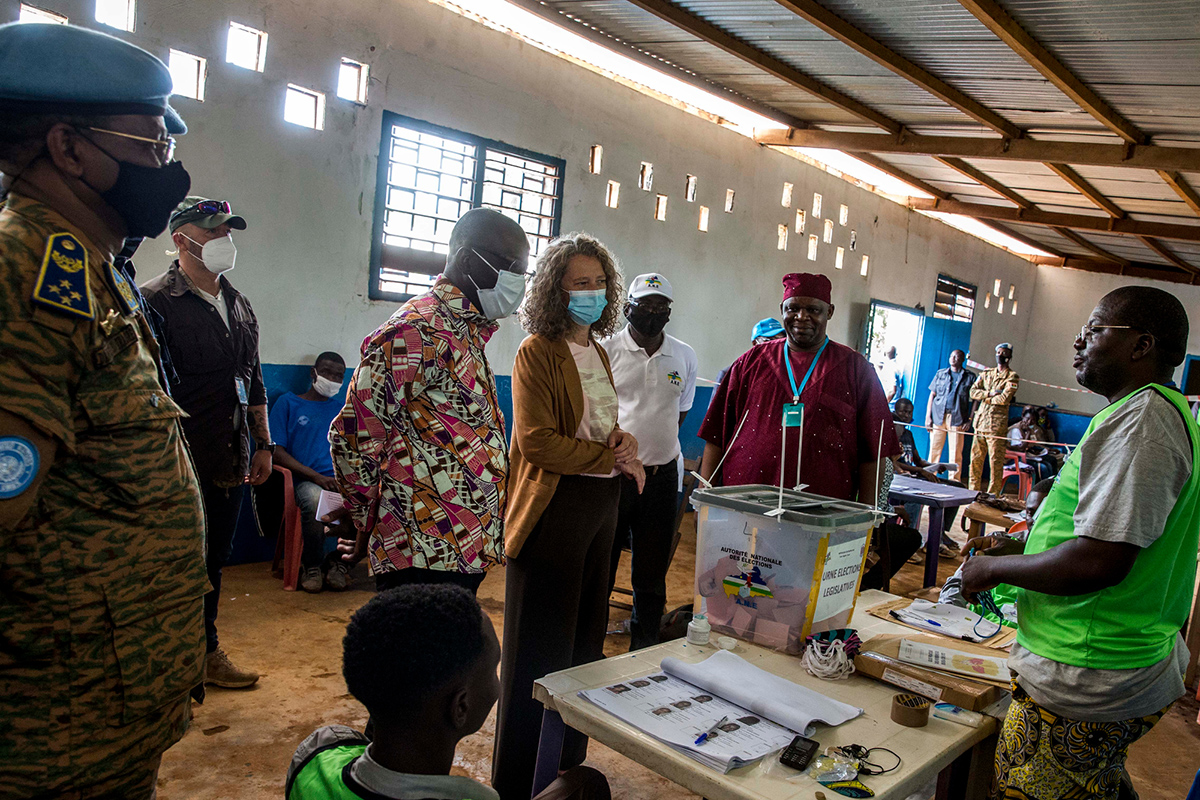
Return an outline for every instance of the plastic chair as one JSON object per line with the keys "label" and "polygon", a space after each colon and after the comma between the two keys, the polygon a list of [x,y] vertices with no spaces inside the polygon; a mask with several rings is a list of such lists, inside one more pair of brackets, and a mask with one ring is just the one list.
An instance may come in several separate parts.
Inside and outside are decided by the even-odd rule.
{"label": "plastic chair", "polygon": [[273,573],[282,575],[284,590],[291,591],[297,590],[303,544],[303,529],[300,511],[295,502],[293,476],[290,470],[274,464],[272,474],[265,483],[252,488],[251,499],[261,536],[276,536],[276,545],[272,568]]}
{"label": "plastic chair", "polygon": [[1033,467],[1026,462],[1024,452],[1006,450],[1002,479],[1002,485],[1007,482],[1009,478],[1014,477],[1018,478],[1018,499],[1023,501],[1031,489],[1033,482]]}

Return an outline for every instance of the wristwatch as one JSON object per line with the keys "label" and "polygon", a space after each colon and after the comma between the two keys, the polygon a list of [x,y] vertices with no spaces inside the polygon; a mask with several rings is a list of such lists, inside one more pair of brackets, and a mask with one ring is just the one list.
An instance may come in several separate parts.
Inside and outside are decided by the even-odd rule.
{"label": "wristwatch", "polygon": [[264,450],[268,450],[273,457],[277,446],[275,442],[271,441],[264,443],[256,443],[257,449]]}

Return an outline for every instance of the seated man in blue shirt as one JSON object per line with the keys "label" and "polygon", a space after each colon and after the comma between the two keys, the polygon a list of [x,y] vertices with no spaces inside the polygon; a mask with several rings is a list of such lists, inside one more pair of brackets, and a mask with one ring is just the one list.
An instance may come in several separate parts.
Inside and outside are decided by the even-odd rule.
{"label": "seated man in blue shirt", "polygon": [[[274,463],[291,471],[293,475],[295,501],[301,512],[304,537],[300,586],[307,592],[319,592],[325,585],[339,592],[348,586],[348,569],[341,559],[324,559],[325,526],[315,518],[322,489],[338,493],[331,459],[328,435],[331,424],[344,405],[337,397],[342,386],[346,367],[343,358],[335,352],[322,352],[311,369],[311,386],[304,394],[285,393],[276,400],[269,416],[270,431],[275,444]],[[323,574],[322,563],[328,563],[328,569]]]}
{"label": "seated man in blue shirt", "polygon": [[[451,775],[458,741],[480,730],[499,697],[500,644],[491,621],[469,590],[455,584],[409,584],[378,593],[352,616],[343,641],[343,676],[349,692],[370,714],[371,737],[343,725],[327,725],[315,731],[296,750],[285,781],[286,800],[424,799],[459,800],[502,800],[494,789],[463,775]],[[553,780],[534,800],[612,800],[606,777],[591,767],[576,766]]]}

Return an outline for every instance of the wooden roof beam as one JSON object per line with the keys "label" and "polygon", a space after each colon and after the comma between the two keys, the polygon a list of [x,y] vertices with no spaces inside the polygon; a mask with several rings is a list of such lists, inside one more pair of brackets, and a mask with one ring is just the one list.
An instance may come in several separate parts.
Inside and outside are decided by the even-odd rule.
{"label": "wooden roof beam", "polygon": [[[1018,127],[990,109],[921,67],[892,50],[827,9],[815,0],[775,0],[778,4],[887,69],[916,85],[985,126],[1007,138],[1019,138],[1024,134]],[[642,0],[631,0],[641,5]]]}
{"label": "wooden roof beam", "polygon": [[1176,171],[1200,171],[1200,148],[1174,147],[1154,145],[1104,144],[1018,139],[916,135],[905,131],[898,135],[863,133],[843,133],[809,129],[789,132],[776,130],[757,132],[755,138],[760,144],[837,149],[853,153],[862,152],[888,153],[1033,162],[1047,162]]}
{"label": "wooden roof beam", "polygon": [[1052,257],[1065,258],[1067,255],[1057,248],[1046,244],[1028,237],[997,221],[990,220],[985,222],[986,225],[1028,246],[1042,250],[1044,252],[1051,254]]}
{"label": "wooden roof beam", "polygon": [[900,180],[937,198],[950,198],[950,194],[932,185],[869,153],[853,153],[852,157]]}
{"label": "wooden roof beam", "polygon": [[982,24],[1078,105],[1115,133],[1130,143],[1141,144],[1146,141],[1145,135],[1133,124],[1122,116],[1081,80],[1072,73],[1052,54],[1026,31],[994,0],[959,0],[960,4],[977,18]]}
{"label": "wooden roof beam", "polygon": [[1090,201],[1114,218],[1118,219],[1126,217],[1125,212],[1088,182],[1068,165],[1057,163],[1045,163],[1048,168]]}
{"label": "wooden roof beam", "polygon": [[1195,283],[1200,279],[1189,274],[1179,271],[1172,271],[1158,264],[1134,262],[1125,268],[1113,262],[1076,256],[1058,257],[1044,257],[1036,256],[1029,259],[1035,264],[1081,270],[1085,271],[1145,278],[1181,283]]}
{"label": "wooden roof beam", "polygon": [[939,158],[934,159],[940,163],[966,176],[1012,202],[1020,208],[1032,208],[1033,204],[1018,193],[964,161],[956,158]]}
{"label": "wooden roof beam", "polygon": [[911,198],[907,204],[911,209],[946,213],[961,214],[983,220],[1007,221],[1046,227],[1057,227],[1136,236],[1147,236],[1184,241],[1200,241],[1200,225],[1195,226],[1124,219],[1114,219],[1078,214],[1068,214],[1044,211],[1038,208],[1022,209],[963,202],[952,199],[928,199]]}
{"label": "wooden roof beam", "polygon": [[1157,254],[1175,266],[1188,272],[1194,275],[1200,274],[1200,268],[1192,265],[1181,258],[1156,239],[1148,236],[1139,236],[1138,238],[1149,248]]}
{"label": "wooden roof beam", "polygon": [[1129,260],[1115,255],[1083,237],[1071,229],[1055,225],[1052,230],[1062,237],[1091,252],[1101,259],[1126,267],[1132,265]]}
{"label": "wooden roof beam", "polygon": [[1195,213],[1200,217],[1200,196],[1179,173],[1158,170],[1157,173],[1181,198],[1191,209]]}
{"label": "wooden roof beam", "polygon": [[697,16],[665,0],[627,0],[632,4],[701,40],[760,69],[790,85],[892,133],[898,132],[903,128],[900,123],[806,74],[786,63],[756,48]]}

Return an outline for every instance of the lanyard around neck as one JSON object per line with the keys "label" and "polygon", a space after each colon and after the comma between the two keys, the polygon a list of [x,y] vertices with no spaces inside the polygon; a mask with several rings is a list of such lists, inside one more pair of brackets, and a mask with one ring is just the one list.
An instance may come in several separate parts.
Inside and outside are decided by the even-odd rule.
{"label": "lanyard around neck", "polygon": [[784,349],[785,363],[790,384],[793,391],[793,402],[797,403],[811,376],[819,359],[824,351],[829,341],[827,336],[811,362],[811,363],[798,388],[797,387],[786,342],[784,344]]}

